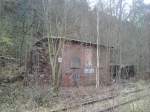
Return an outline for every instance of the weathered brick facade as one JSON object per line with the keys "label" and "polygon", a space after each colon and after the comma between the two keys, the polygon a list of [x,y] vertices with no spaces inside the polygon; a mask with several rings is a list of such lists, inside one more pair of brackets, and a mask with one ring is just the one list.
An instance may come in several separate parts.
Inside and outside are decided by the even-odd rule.
{"label": "weathered brick facade", "polygon": [[[96,78],[96,70],[97,58],[97,54],[96,49],[97,51],[97,46],[98,45],[74,40],[66,40],[64,44],[64,49],[62,49],[62,55],[61,60],[62,58],[61,66],[62,76],[61,85],[64,86],[84,85],[88,85],[95,84]],[[50,76],[51,72],[50,71],[50,66],[48,63],[48,47],[39,47],[35,45],[33,49],[31,54],[30,59],[28,66],[29,70],[28,76],[31,82],[32,78],[33,78],[36,83],[37,79],[40,84],[51,82],[50,81]],[[102,46],[103,45],[99,46],[100,50],[100,83],[107,84],[109,84],[111,81],[111,77],[109,68],[110,62],[110,57],[111,53],[109,52],[111,48],[110,47]],[[34,62],[32,61],[38,61],[38,64]],[[36,66],[33,65],[37,64],[36,65]],[[47,42],[42,42],[45,43]]]}

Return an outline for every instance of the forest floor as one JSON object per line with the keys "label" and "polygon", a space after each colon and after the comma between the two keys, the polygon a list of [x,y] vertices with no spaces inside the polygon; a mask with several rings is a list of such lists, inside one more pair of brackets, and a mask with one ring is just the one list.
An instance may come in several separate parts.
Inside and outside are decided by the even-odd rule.
{"label": "forest floor", "polygon": [[121,83],[116,83],[110,86],[104,86],[99,88],[95,88],[95,86],[82,87],[76,88],[77,87],[71,88],[61,88],[60,93],[58,97],[52,97],[51,93],[51,89],[47,88],[45,89],[50,90],[46,93],[44,93],[42,88],[40,88],[40,89],[36,87],[32,88],[26,87],[23,86],[22,82],[18,82],[10,84],[1,84],[0,87],[0,108],[1,112],[60,112],[64,111],[69,112],[103,112],[108,111],[113,109],[114,111],[115,112],[149,112],[150,108],[149,106],[150,102],[150,85],[149,81],[145,81],[141,80],[139,81],[129,81]]}

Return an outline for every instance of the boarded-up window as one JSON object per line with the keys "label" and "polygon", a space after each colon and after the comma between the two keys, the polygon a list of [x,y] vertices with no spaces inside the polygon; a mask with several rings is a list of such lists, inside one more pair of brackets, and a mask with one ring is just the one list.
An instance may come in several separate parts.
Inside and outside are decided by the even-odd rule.
{"label": "boarded-up window", "polygon": [[77,57],[73,57],[71,61],[71,68],[74,69],[79,69],[81,64],[80,59],[80,58],[76,56]]}

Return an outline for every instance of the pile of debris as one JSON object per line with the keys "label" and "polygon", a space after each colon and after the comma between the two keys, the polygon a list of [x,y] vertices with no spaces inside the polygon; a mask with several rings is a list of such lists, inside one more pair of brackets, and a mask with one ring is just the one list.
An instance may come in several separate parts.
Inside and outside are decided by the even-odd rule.
{"label": "pile of debris", "polygon": [[27,85],[28,85],[32,84],[30,85],[37,83],[35,84],[41,85],[48,84],[52,81],[50,81],[51,77],[50,77],[51,72],[50,68],[51,69],[49,62],[48,63],[49,57],[48,46],[44,44],[46,43],[41,42],[39,43],[34,45],[32,51],[30,52],[27,64],[27,74],[26,81]]}
{"label": "pile of debris", "polygon": [[8,65],[9,64],[15,63],[16,61],[16,59],[11,57],[1,56],[0,57],[0,67],[4,67]]}
{"label": "pile of debris", "polygon": [[20,67],[17,62],[17,59],[10,57],[4,56],[0,56],[0,84],[5,83],[13,83],[17,81],[21,81],[25,78],[24,77],[23,67]]}

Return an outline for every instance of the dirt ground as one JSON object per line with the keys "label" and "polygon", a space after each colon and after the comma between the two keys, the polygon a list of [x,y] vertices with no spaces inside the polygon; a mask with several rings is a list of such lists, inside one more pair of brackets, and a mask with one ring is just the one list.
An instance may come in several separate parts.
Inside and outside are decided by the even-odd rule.
{"label": "dirt ground", "polygon": [[[51,90],[50,88],[47,88],[48,92],[47,93],[43,93],[43,89],[36,87],[32,88],[26,87],[23,86],[21,82],[19,82],[12,84],[1,84],[0,87],[0,108],[1,112],[59,112],[63,111],[70,112],[97,112],[100,110],[104,110],[104,109],[121,103],[130,101],[131,99],[135,99],[144,95],[148,94],[150,90],[149,89],[150,83],[142,80],[134,82],[132,81],[123,82],[118,84],[116,83],[110,86],[104,86],[99,88],[95,88],[95,86],[82,87],[76,88],[77,87],[69,88],[61,88],[60,93],[58,97],[52,97]],[[121,106],[118,108],[114,109],[114,112],[140,112],[138,111],[131,111],[133,110],[137,110],[137,107],[142,110],[146,109],[147,110],[148,106],[146,106],[146,104],[150,104],[150,97],[147,97],[145,101],[144,98],[145,100],[144,96],[140,101],[135,101],[123,106]],[[144,108],[141,104],[146,103]],[[129,109],[130,110],[126,111],[125,107]],[[142,112],[147,112],[149,111],[139,111]]]}

